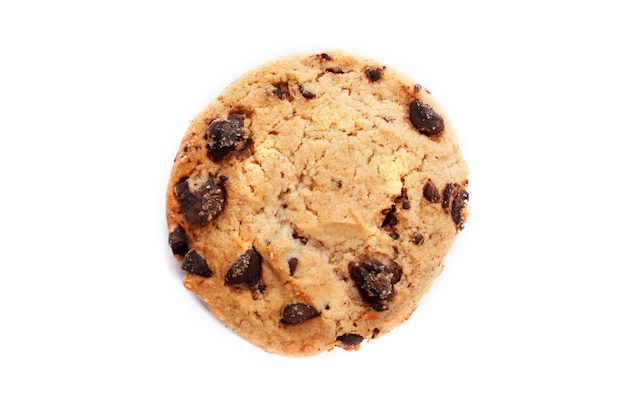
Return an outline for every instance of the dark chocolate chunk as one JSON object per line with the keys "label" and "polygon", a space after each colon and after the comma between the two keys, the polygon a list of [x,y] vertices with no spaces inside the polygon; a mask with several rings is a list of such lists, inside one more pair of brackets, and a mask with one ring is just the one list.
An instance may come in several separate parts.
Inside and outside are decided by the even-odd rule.
{"label": "dark chocolate chunk", "polygon": [[186,234],[183,228],[179,225],[173,231],[169,233],[168,239],[168,243],[174,255],[184,256],[189,250],[187,238]]}
{"label": "dark chocolate chunk", "polygon": [[336,74],[344,74],[344,71],[340,68],[328,68],[324,71],[331,73]]}
{"label": "dark chocolate chunk", "polygon": [[323,60],[332,60],[332,58],[329,54],[325,53],[321,53],[320,56]]}
{"label": "dark chocolate chunk", "polygon": [[413,243],[419,246],[423,244],[424,240],[424,238],[422,234],[418,233],[413,237]]}
{"label": "dark chocolate chunk", "polygon": [[409,117],[411,122],[418,131],[423,134],[430,137],[437,135],[444,130],[444,122],[442,117],[434,111],[431,106],[418,100],[413,100],[409,105]]}
{"label": "dark chocolate chunk", "polygon": [[365,71],[366,76],[371,82],[375,82],[379,80],[382,76],[382,68],[378,67],[374,68],[370,68],[368,67]]}
{"label": "dark chocolate chunk", "polygon": [[464,225],[463,211],[469,199],[469,193],[465,190],[460,190],[455,196],[452,201],[451,208],[451,214],[454,221],[456,225],[457,230],[463,229]]}
{"label": "dark chocolate chunk", "polygon": [[300,85],[299,90],[303,97],[307,99],[311,99],[316,97],[316,94],[312,92],[307,89],[302,85]]}
{"label": "dark chocolate chunk", "polygon": [[402,271],[396,264],[386,265],[377,260],[371,260],[364,262],[351,262],[349,265],[349,274],[356,284],[364,301],[371,305],[374,310],[379,311],[388,310],[387,304],[393,298],[394,292],[394,285],[401,279]]}
{"label": "dark chocolate chunk", "polygon": [[207,130],[206,137],[208,148],[207,155],[214,161],[219,161],[224,158],[227,154],[234,150],[241,151],[248,147],[252,139],[244,136],[244,116],[241,114],[231,114],[224,120],[215,120],[211,122]]}
{"label": "dark chocolate chunk", "polygon": [[337,341],[341,342],[344,345],[348,347],[354,347],[360,345],[361,343],[364,339],[364,337],[360,335],[352,333],[347,333],[337,337]]}
{"label": "dark chocolate chunk", "polygon": [[247,251],[236,260],[227,272],[224,279],[227,284],[239,284],[246,283],[252,286],[256,285],[260,280],[261,268],[261,262],[262,258],[254,248]]}
{"label": "dark chocolate chunk", "polygon": [[298,258],[293,257],[288,260],[289,272],[292,277],[298,265]]}
{"label": "dark chocolate chunk", "polygon": [[175,186],[174,191],[177,198],[181,205],[181,209],[184,216],[190,221],[195,224],[204,225],[216,217],[223,210],[225,203],[225,191],[222,185],[217,183],[213,177],[208,177],[204,183],[198,186],[195,191],[191,191],[189,187],[188,178],[184,178]]}
{"label": "dark chocolate chunk", "polygon": [[423,189],[423,195],[426,200],[430,202],[439,202],[441,197],[436,187],[432,182],[430,178]]}
{"label": "dark chocolate chunk", "polygon": [[280,321],[285,324],[298,324],[303,322],[309,319],[319,316],[320,312],[313,307],[301,302],[296,302],[288,305],[284,307],[281,317]]}
{"label": "dark chocolate chunk", "polygon": [[192,274],[199,275],[205,277],[210,277],[213,275],[213,271],[209,267],[205,260],[194,250],[190,250],[185,256],[182,263],[182,269]]}

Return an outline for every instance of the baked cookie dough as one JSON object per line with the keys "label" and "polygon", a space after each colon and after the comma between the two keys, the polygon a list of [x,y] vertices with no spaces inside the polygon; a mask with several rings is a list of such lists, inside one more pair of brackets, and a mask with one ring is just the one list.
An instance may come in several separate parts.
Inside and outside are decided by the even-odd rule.
{"label": "baked cookie dough", "polygon": [[468,213],[467,168],[459,150],[451,124],[429,91],[397,72],[377,62],[337,50],[316,54],[291,55],[261,66],[239,77],[193,119],[176,155],[167,190],[166,209],[170,247],[186,273],[184,282],[228,328],[266,351],[289,356],[312,355],[338,347],[356,351],[363,341],[379,337],[408,319],[435,278],[442,271],[444,258],[458,232],[464,227]]}

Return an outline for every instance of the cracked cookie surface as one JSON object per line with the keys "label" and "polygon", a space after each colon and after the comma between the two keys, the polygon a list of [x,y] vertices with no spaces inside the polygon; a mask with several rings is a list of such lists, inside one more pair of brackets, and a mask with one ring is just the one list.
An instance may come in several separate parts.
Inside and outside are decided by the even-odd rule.
{"label": "cracked cookie surface", "polygon": [[358,349],[363,341],[379,337],[408,319],[443,266],[443,261],[457,233],[463,229],[468,215],[467,168],[459,150],[451,124],[430,93],[407,77],[375,61],[337,51],[315,54],[292,55],[260,66],[237,79],[195,117],[182,140],[167,189],[166,208],[170,247],[186,273],[183,284],[197,295],[222,322],[250,342],[270,352],[292,356],[313,355],[337,346],[350,350]]}

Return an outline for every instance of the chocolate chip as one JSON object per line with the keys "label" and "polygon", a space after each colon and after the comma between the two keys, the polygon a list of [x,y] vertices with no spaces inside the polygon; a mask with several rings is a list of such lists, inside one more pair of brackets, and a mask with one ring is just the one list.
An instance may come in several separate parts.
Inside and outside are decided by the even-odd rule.
{"label": "chocolate chip", "polygon": [[280,83],[273,84],[274,89],[273,94],[277,96],[280,100],[286,99],[287,100],[292,102],[293,98],[289,89],[289,86],[287,82],[278,82]]}
{"label": "chocolate chip", "polygon": [[449,209],[450,205],[450,204],[456,195],[460,190],[460,185],[456,183],[448,183],[444,189],[443,197],[442,202],[442,207],[445,209]]}
{"label": "chocolate chip", "polygon": [[204,183],[198,186],[195,191],[190,191],[188,178],[184,178],[175,186],[174,191],[177,198],[181,205],[181,209],[184,216],[190,221],[195,224],[204,225],[216,217],[223,210],[225,203],[225,191],[222,185],[218,184],[213,177],[208,177]]}
{"label": "chocolate chip", "polygon": [[379,80],[382,76],[382,68],[378,67],[374,68],[370,68],[368,67],[365,71],[366,76],[371,82],[375,82]]}
{"label": "chocolate chip", "polygon": [[260,280],[261,268],[261,257],[253,247],[252,249],[248,250],[235,261],[227,272],[224,279],[227,284],[239,284],[246,283],[252,286],[256,285]]}
{"label": "chocolate chip", "polygon": [[432,182],[430,178],[423,189],[423,195],[426,200],[430,202],[438,202],[440,199],[440,195],[436,187]]}
{"label": "chocolate chip", "polygon": [[463,213],[469,199],[469,195],[467,191],[461,188],[461,185],[454,183],[450,183],[445,186],[442,201],[442,206],[445,211],[450,214],[456,226],[457,231],[462,230],[464,226],[464,218]]}
{"label": "chocolate chip", "polygon": [[401,193],[401,195],[395,198],[394,202],[398,205],[403,209],[406,210],[411,208],[411,204],[409,199],[407,195],[407,190],[404,188],[402,188]]}
{"label": "chocolate chip", "polygon": [[392,205],[391,209],[385,209],[382,213],[385,217],[381,225],[381,228],[389,233],[390,236],[394,239],[398,239],[400,234],[395,230],[395,226],[398,224],[398,220],[396,216],[396,206]]}
{"label": "chocolate chip", "polygon": [[183,228],[179,225],[173,231],[169,233],[168,239],[168,243],[174,255],[184,256],[189,250],[188,245],[187,237],[185,232]]}
{"label": "chocolate chip", "polygon": [[316,94],[310,91],[305,87],[302,85],[300,85],[299,90],[303,97],[307,99],[311,99],[316,97]]}
{"label": "chocolate chip", "polygon": [[460,190],[455,196],[452,201],[451,208],[451,214],[454,221],[458,230],[463,229],[464,225],[464,221],[463,212],[466,205],[469,199],[469,193],[465,190]]}
{"label": "chocolate chip", "polygon": [[322,59],[323,60],[332,60],[332,57],[326,53],[322,53],[319,55]]}
{"label": "chocolate chip", "polygon": [[424,240],[424,238],[422,234],[417,233],[413,238],[413,243],[419,246],[423,244]]}
{"label": "chocolate chip", "polygon": [[331,73],[336,74],[344,74],[344,71],[340,68],[328,68],[324,71]]}
{"label": "chocolate chip", "polygon": [[182,269],[192,274],[199,275],[205,277],[210,277],[213,275],[213,271],[209,267],[206,262],[195,250],[190,250],[184,257],[182,265]]}
{"label": "chocolate chip", "polygon": [[377,260],[371,260],[364,262],[351,262],[349,265],[349,273],[359,289],[362,299],[369,304],[377,311],[388,310],[387,304],[393,298],[394,292],[394,285],[400,280],[402,273],[401,269],[396,265],[385,265],[381,262]]}
{"label": "chocolate chip", "polygon": [[411,122],[418,131],[423,134],[430,137],[437,135],[444,130],[444,122],[442,117],[434,111],[431,106],[418,100],[413,100],[409,105],[409,117]]}
{"label": "chocolate chip", "polygon": [[296,302],[288,305],[284,307],[281,317],[280,321],[285,324],[298,324],[315,317],[319,316],[321,314],[315,308],[304,303]]}
{"label": "chocolate chip", "polygon": [[298,265],[298,258],[293,257],[288,260],[289,272],[292,277]]}
{"label": "chocolate chip", "polygon": [[208,148],[207,154],[213,161],[219,161],[232,151],[236,150],[241,151],[248,147],[252,139],[244,136],[244,116],[241,114],[231,114],[224,120],[215,120],[211,122],[207,130],[206,137]]}
{"label": "chocolate chip", "polygon": [[352,333],[347,333],[337,337],[337,341],[341,342],[344,345],[348,347],[354,347],[360,345],[361,343],[364,339],[364,337],[360,335]]}
{"label": "chocolate chip", "polygon": [[299,234],[294,232],[292,235],[293,238],[296,239],[301,240],[299,241],[303,244],[307,244],[308,240],[308,237],[300,235]]}
{"label": "chocolate chip", "polygon": [[385,217],[382,223],[381,227],[389,226],[393,227],[393,226],[397,225],[398,221],[396,215],[396,207],[397,206],[393,205],[390,209],[386,209],[381,213],[385,214]]}

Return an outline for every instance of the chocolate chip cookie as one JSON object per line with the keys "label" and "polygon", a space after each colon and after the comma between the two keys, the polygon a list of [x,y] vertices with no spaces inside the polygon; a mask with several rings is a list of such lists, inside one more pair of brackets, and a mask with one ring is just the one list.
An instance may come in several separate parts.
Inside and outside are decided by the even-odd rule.
{"label": "chocolate chip cookie", "polygon": [[335,50],[326,53],[293,55],[263,65],[239,77],[193,119],[176,155],[167,190],[166,211],[170,246],[175,257],[182,261],[185,287],[195,293],[224,324],[250,342],[270,352],[291,356],[313,355],[337,347],[356,351],[363,341],[377,338],[407,320],[443,266],[443,261],[457,233],[463,229],[469,212],[467,185],[468,170],[457,144],[452,126],[430,92],[398,72],[375,61]]}

